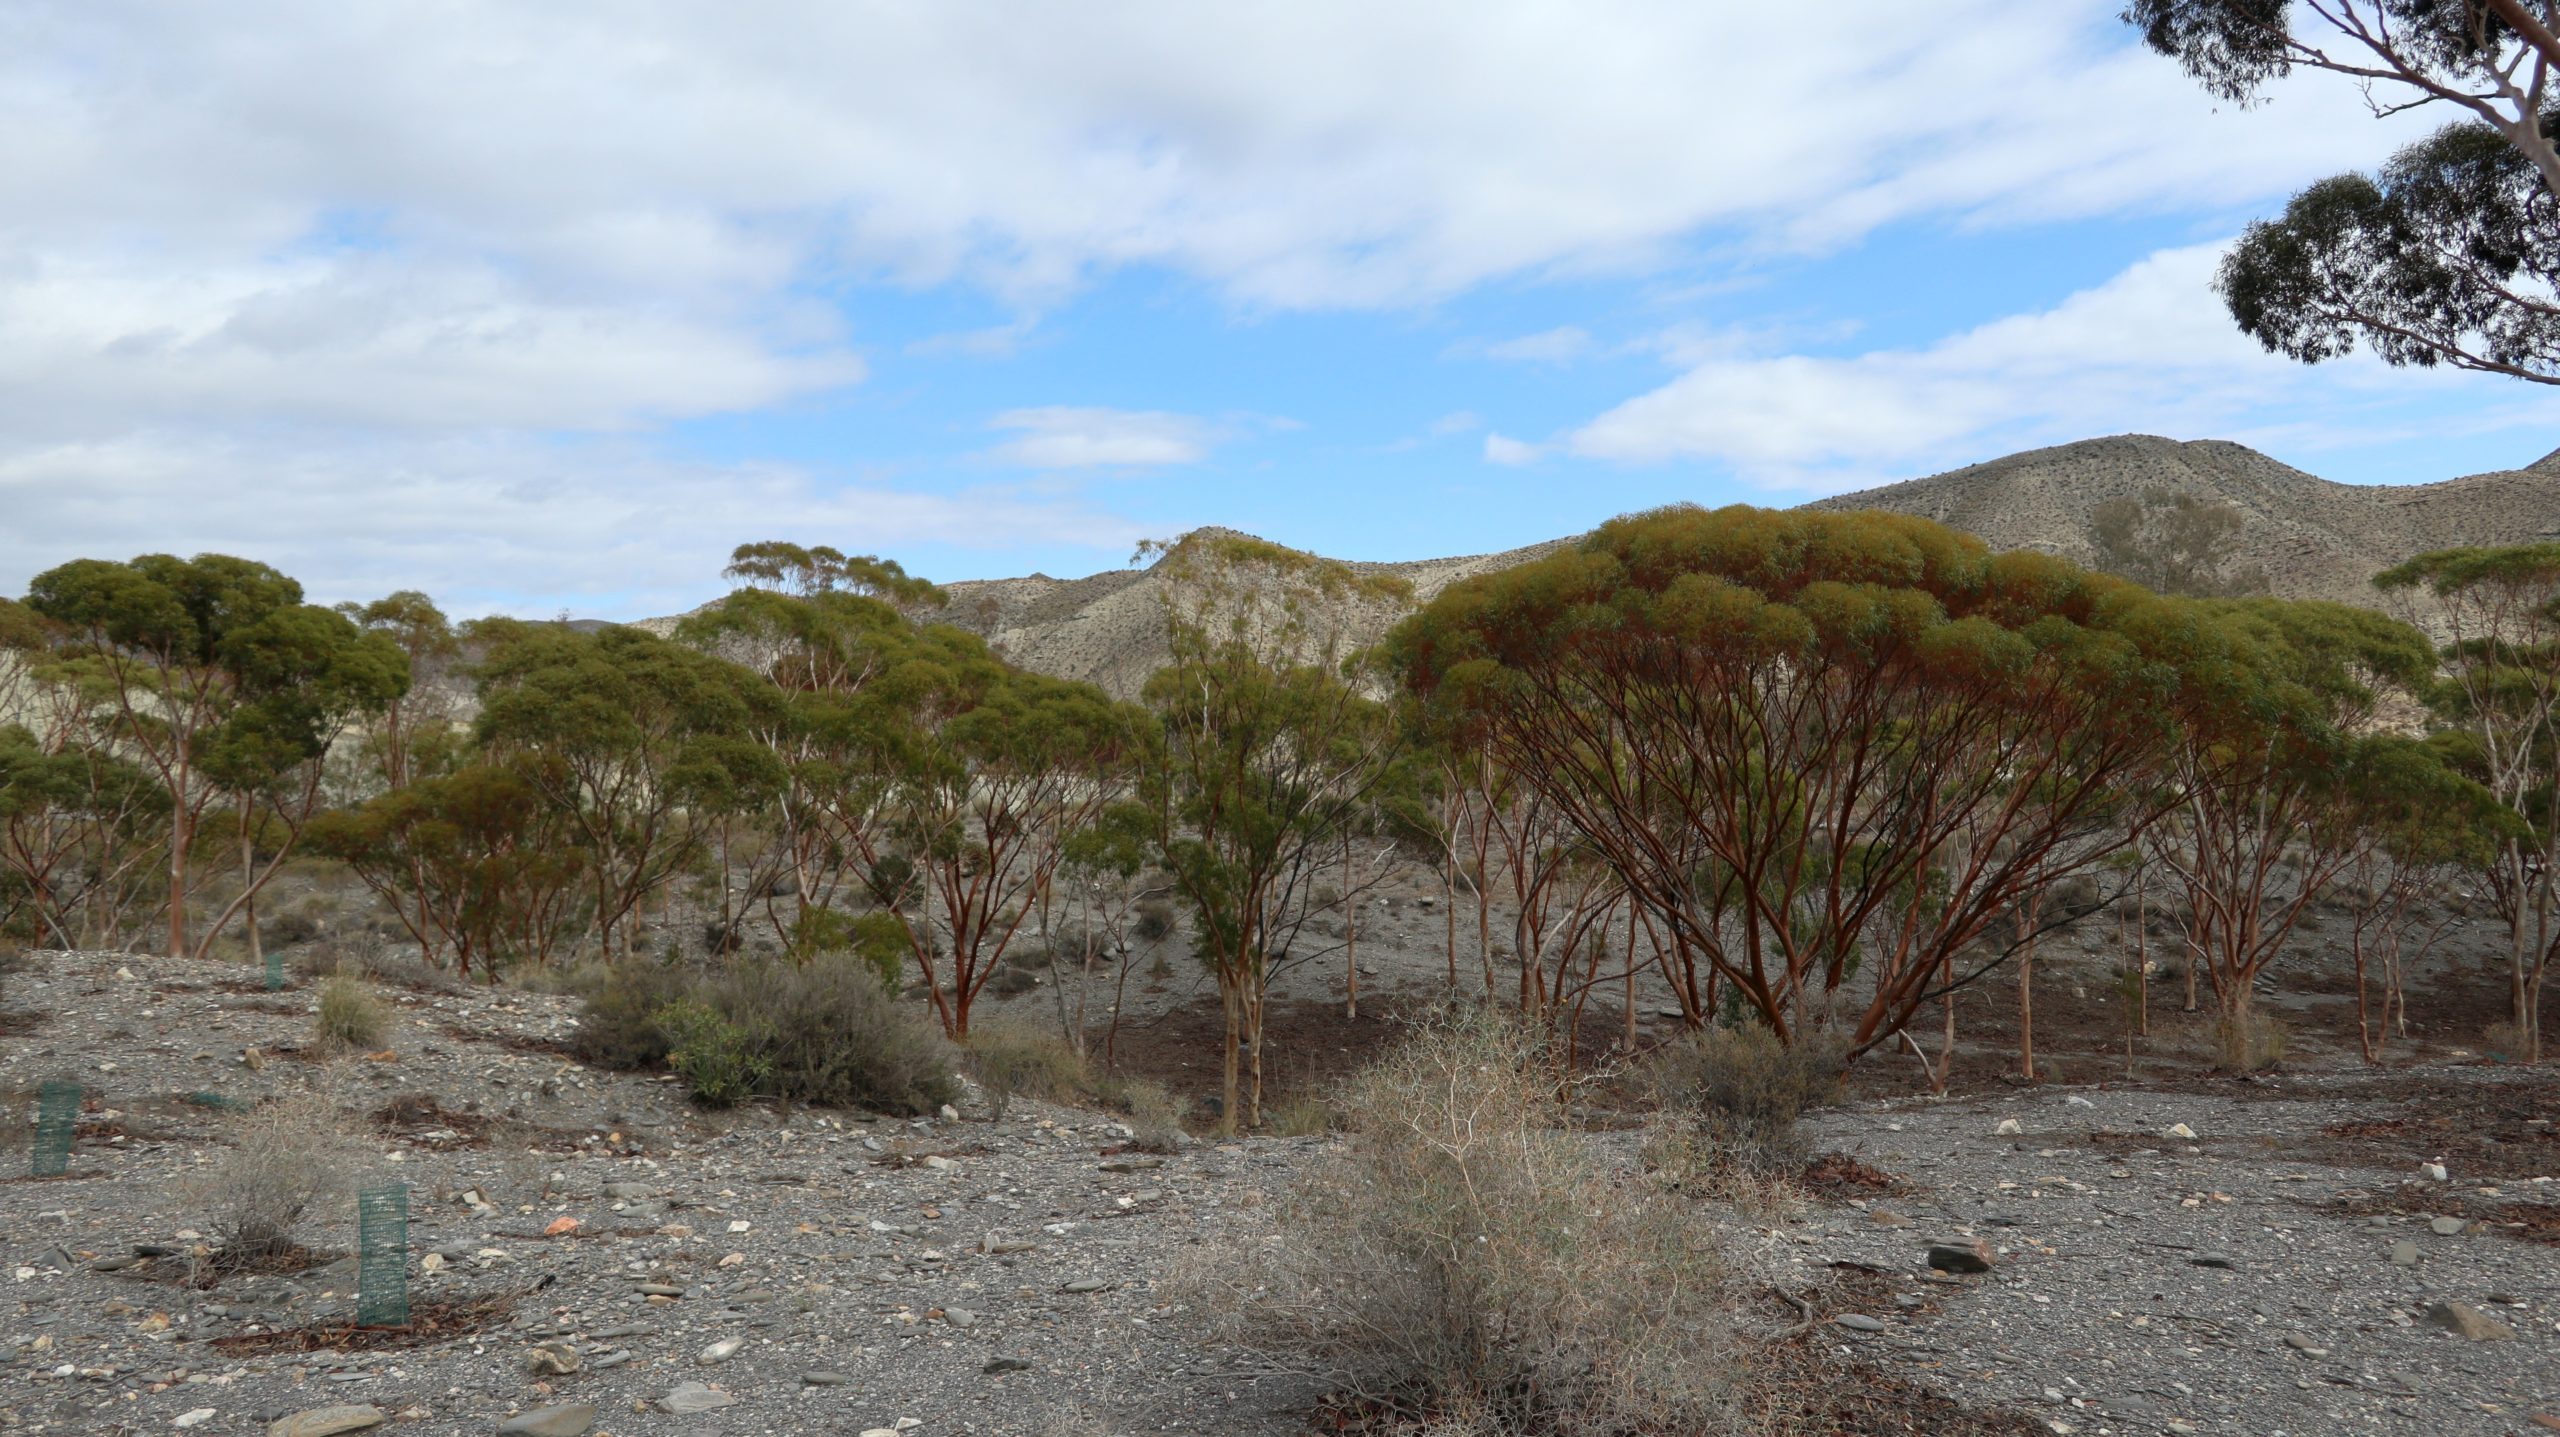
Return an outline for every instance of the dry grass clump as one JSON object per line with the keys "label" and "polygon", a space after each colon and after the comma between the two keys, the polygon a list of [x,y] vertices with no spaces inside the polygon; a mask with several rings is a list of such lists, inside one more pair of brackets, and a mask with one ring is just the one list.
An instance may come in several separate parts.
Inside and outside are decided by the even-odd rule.
{"label": "dry grass clump", "polygon": [[1096,1079],[1093,1086],[1094,1100],[1107,1110],[1120,1115],[1131,1134],[1129,1146],[1139,1151],[1162,1154],[1176,1152],[1190,1140],[1184,1122],[1190,1111],[1189,1101],[1154,1080],[1107,1072]]}
{"label": "dry grass clump", "polygon": [[1664,1151],[1677,1157],[1665,1167],[1707,1176],[1724,1169],[1744,1179],[1766,1179],[1801,1168],[1807,1156],[1796,1127],[1805,1112],[1839,1101],[1847,1063],[1840,1043],[1818,1033],[1799,1033],[1791,1046],[1763,1025],[1744,1026],[1708,1028],[1668,1044],[1649,1061],[1645,1075],[1664,1112],[1668,1128]]}
{"label": "dry grass clump", "polygon": [[2511,1021],[2501,1021],[2490,1025],[2485,1029],[2481,1042],[2483,1049],[2492,1056],[2511,1062],[2522,1062],[2534,1049],[2523,1027]]}
{"label": "dry grass clump", "polygon": [[1060,1034],[1020,1024],[990,1023],[976,1026],[967,1040],[967,1063],[985,1095],[993,1116],[1001,1122],[1017,1096],[1052,1102],[1071,1102],[1092,1094],[1095,1085],[1090,1065]]}
{"label": "dry grass clump", "polygon": [[348,973],[338,973],[324,980],[320,988],[315,1023],[315,1041],[324,1052],[370,1051],[382,1048],[392,1019],[388,1007],[366,982]]}
{"label": "dry grass clump", "polygon": [[2289,1029],[2280,1019],[2252,1008],[2233,1012],[2227,1011],[2214,1020],[2213,1035],[2220,1061],[2227,1072],[2254,1073],[2274,1067],[2283,1059],[2289,1047]]}
{"label": "dry grass clump", "polygon": [[1723,1431],[1733,1426],[1739,1377],[1722,1263],[1692,1232],[1678,1201],[1639,1176],[1611,1172],[1566,1124],[1566,1089],[1540,1040],[1496,1014],[1459,1016],[1416,1031],[1343,1095],[1350,1142],[1288,1199],[1273,1241],[1204,1258],[1178,1281],[1224,1337],[1293,1367],[1315,1363],[1354,1404],[1406,1431],[1449,1437],[1525,1433],[1606,1437]]}
{"label": "dry grass clump", "polygon": [[188,1198],[208,1211],[203,1223],[215,1239],[215,1265],[221,1267],[249,1266],[300,1251],[295,1235],[316,1207],[350,1192],[355,1166],[355,1146],[345,1135],[334,1105],[323,1095],[305,1094],[262,1105],[231,1122],[227,1152],[186,1184]]}

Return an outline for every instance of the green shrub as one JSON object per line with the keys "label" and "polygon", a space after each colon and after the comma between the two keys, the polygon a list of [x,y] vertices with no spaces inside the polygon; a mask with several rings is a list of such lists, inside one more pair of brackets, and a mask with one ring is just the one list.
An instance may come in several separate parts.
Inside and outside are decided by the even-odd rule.
{"label": "green shrub", "polygon": [[1805,1156],[1795,1129],[1803,1112],[1838,1101],[1846,1067],[1842,1046],[1822,1035],[1799,1032],[1793,1045],[1783,1042],[1768,1027],[1752,1023],[1733,1027],[1712,1027],[1667,1044],[1650,1061],[1645,1075],[1667,1116],[1683,1129],[1681,1150],[1714,1163],[1729,1163],[1757,1173],[1772,1173],[1800,1165]]}
{"label": "green shrub", "polygon": [[772,1060],[754,1032],[697,1001],[685,1000],[666,1006],[657,1016],[657,1023],[669,1040],[668,1063],[698,1102],[711,1107],[733,1106],[766,1090],[772,1075]]}
{"label": "green shrub", "polygon": [[343,972],[325,979],[320,987],[314,1035],[321,1050],[336,1052],[373,1050],[382,1047],[391,1017],[385,1004],[362,979]]}
{"label": "green shrub", "polygon": [[770,1063],[768,1095],[815,1104],[854,1106],[901,1115],[928,1113],[960,1096],[949,1047],[926,1014],[899,1006],[874,969],[850,956],[827,956],[801,966],[771,962],[749,965],[710,979],[698,990],[699,999],[748,1032]]}
{"label": "green shrub", "polygon": [[1009,1023],[978,1025],[969,1036],[967,1047],[968,1064],[986,1096],[994,1116],[1002,1121],[1016,1096],[1054,1102],[1071,1102],[1090,1094],[1094,1085],[1089,1065],[1062,1037],[1052,1032]]}
{"label": "green shrub", "polygon": [[1142,943],[1153,944],[1159,943],[1170,937],[1175,930],[1175,912],[1170,904],[1162,900],[1147,900],[1137,906],[1131,930],[1133,937]]}
{"label": "green shrub", "polygon": [[577,1026],[570,1038],[570,1049],[578,1059],[595,1066],[620,1070],[647,1070],[664,1062],[675,1044],[660,1015],[690,990],[694,980],[682,970],[668,965],[629,962],[619,965],[588,965],[574,971],[566,982],[583,1000]]}
{"label": "green shrub", "polygon": [[603,1067],[640,1070],[668,1062],[702,1103],[725,1106],[756,1096],[909,1115],[930,1112],[959,1096],[950,1051],[927,1016],[899,1005],[874,968],[854,955],[838,953],[817,956],[804,964],[768,959],[703,976],[642,962],[598,969],[582,980],[584,1003],[571,1049],[584,1061]]}

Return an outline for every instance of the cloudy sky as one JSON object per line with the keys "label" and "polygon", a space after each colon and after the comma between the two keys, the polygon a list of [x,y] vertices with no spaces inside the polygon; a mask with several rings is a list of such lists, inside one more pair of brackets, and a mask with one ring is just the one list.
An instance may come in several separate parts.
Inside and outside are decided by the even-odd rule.
{"label": "cloudy sky", "polygon": [[2278,362],[2235,333],[2206,286],[2222,245],[2306,179],[2374,161],[2428,120],[2374,121],[2350,87],[2306,77],[2250,112],[2217,105],[2112,21],[2120,0],[1908,0],[1823,26],[1784,6],[1583,0],[1230,3],[710,3],[13,0],[0,21],[0,593],[65,557],[218,550],[268,559],[329,600],[423,586],[453,607],[638,617],[708,598],[731,545],[773,537],[888,554],[937,579],[1116,567],[1138,539],[1215,521],[1350,558],[1410,557],[1511,547],[1673,499],[1785,503],[2100,433],[2234,438],[2341,481],[2416,482],[2525,463],[2560,444],[2560,402],[2501,380]]}

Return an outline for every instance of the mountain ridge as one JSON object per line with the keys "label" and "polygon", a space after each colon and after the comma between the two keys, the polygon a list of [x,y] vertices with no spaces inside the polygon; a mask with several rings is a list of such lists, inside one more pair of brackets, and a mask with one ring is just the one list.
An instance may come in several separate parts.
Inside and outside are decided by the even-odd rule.
{"label": "mountain ridge", "polygon": [[[2232,441],[2114,435],[2027,451],[1924,477],[1809,502],[1800,508],[1835,512],[1875,507],[1925,517],[1974,534],[1996,549],[2031,548],[2121,573],[2184,516],[2214,536],[2210,554],[2184,577],[2238,591],[2379,605],[2370,576],[2419,552],[2460,545],[2560,540],[2560,449],[2528,466],[2411,485],[2347,485],[2319,478]],[[979,633],[1010,662],[1131,695],[1166,657],[1159,581],[1153,568],[1131,568],[1060,580],[1043,574],[945,584],[952,602],[935,617]],[[1583,537],[1572,535],[1499,552],[1394,562],[1344,561],[1358,573],[1401,576],[1423,603],[1453,582],[1539,558]],[[1382,636],[1401,611],[1391,604],[1363,600],[1335,614],[1351,642]],[[2132,540],[2107,547],[2108,519],[2123,529],[2130,514]]]}

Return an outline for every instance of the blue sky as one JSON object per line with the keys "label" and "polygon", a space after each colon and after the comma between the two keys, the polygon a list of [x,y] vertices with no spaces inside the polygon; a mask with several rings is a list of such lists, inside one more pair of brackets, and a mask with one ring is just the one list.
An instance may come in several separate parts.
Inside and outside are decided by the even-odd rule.
{"label": "blue sky", "polygon": [[2560,445],[2560,404],[2525,385],[2346,361],[2309,370],[2265,356],[2233,331],[2207,286],[2220,247],[2306,180],[2377,160],[2430,120],[2373,120],[2351,89],[2306,77],[2247,113],[2216,105],[2112,21],[2118,0],[1911,0],[1816,41],[1770,7],[1617,3],[1237,6],[771,3],[753,13],[668,1],[342,5],[276,0],[202,12],[117,0],[27,0],[0,19],[0,493],[0,591],[69,556],[215,549],[268,559],[329,600],[420,586],[456,609],[642,616],[709,598],[730,545],[775,537],[887,554],[934,578],[1083,573],[1125,562],[1135,539],[1217,522],[1349,558],[1416,557],[1514,547],[1670,501],[1787,503],[2102,433],[2232,438],[2342,482],[2423,482],[2527,462]]}

